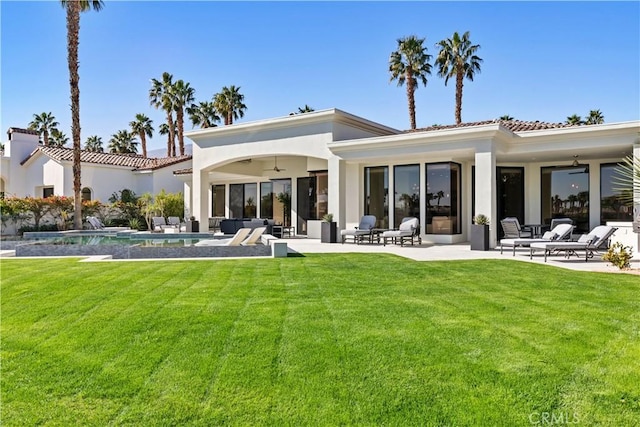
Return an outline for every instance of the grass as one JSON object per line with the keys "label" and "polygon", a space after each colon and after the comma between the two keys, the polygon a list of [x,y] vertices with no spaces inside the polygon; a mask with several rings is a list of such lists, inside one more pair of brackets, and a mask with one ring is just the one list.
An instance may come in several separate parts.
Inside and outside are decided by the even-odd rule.
{"label": "grass", "polygon": [[264,425],[473,425],[518,426],[553,418],[588,425],[640,425],[640,281],[637,276],[575,272],[509,260],[449,262],[416,262],[388,255],[339,254],[280,259],[161,262],[80,263],[73,259],[3,260],[1,265],[2,425]]}

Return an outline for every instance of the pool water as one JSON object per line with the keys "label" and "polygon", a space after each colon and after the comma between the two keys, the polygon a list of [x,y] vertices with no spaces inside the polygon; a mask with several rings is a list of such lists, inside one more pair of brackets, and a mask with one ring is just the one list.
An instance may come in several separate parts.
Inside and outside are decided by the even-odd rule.
{"label": "pool water", "polygon": [[195,238],[185,238],[179,239],[175,238],[169,239],[165,238],[155,239],[135,239],[127,237],[103,236],[69,236],[67,237],[48,239],[39,239],[38,242],[65,245],[121,245],[126,246],[135,245],[139,245],[143,247],[178,247],[193,246],[202,239]]}

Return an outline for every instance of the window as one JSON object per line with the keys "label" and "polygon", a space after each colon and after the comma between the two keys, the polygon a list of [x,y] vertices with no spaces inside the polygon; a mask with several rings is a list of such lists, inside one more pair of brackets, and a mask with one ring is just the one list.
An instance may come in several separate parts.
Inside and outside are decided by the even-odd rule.
{"label": "window", "polygon": [[42,196],[43,198],[47,198],[54,195],[54,188],[52,187],[44,187],[42,190]]}
{"label": "window", "polygon": [[212,216],[217,217],[225,217],[225,195],[226,197],[225,185],[212,185]]}
{"label": "window", "polygon": [[299,234],[307,234],[307,220],[320,220],[324,215],[328,213],[328,171],[319,171],[317,172],[310,172],[309,177],[298,178],[297,185],[297,205],[298,221],[297,228]]}
{"label": "window", "polygon": [[394,225],[397,229],[404,217],[413,217],[420,218],[420,174],[419,165],[403,165],[394,167],[394,193],[395,197],[394,204]]}
{"label": "window", "polygon": [[83,187],[81,191],[81,199],[84,201],[88,201],[92,200],[92,193],[90,188],[86,187]]}
{"label": "window", "polygon": [[277,179],[269,182],[264,182],[260,184],[261,203],[260,213],[260,217],[272,219],[278,224],[290,226],[291,216],[291,179]]}
{"label": "window", "polygon": [[589,223],[589,167],[584,165],[576,167],[571,166],[563,167],[545,167],[541,169],[541,213],[542,223],[547,224],[554,218],[572,218],[576,233],[585,233],[590,230]]}
{"label": "window", "polygon": [[389,222],[388,179],[388,167],[384,166],[378,167],[367,167],[364,169],[365,175],[365,202],[364,211],[366,215],[374,215],[377,220],[376,227],[385,228],[389,228]]}
{"label": "window", "polygon": [[457,234],[461,232],[460,204],[461,182],[461,168],[460,164],[450,162],[445,163],[438,163],[426,164],[426,230],[427,234]]}
{"label": "window", "polygon": [[257,183],[249,183],[245,184],[229,184],[229,209],[231,218],[256,218]]}
{"label": "window", "polygon": [[619,176],[616,172],[617,164],[603,164],[600,168],[600,187],[601,199],[600,220],[602,225],[609,221],[633,221],[633,210],[632,206],[621,201],[621,197],[624,192],[633,192],[632,182],[629,182],[629,186],[625,189],[614,182],[614,178]]}

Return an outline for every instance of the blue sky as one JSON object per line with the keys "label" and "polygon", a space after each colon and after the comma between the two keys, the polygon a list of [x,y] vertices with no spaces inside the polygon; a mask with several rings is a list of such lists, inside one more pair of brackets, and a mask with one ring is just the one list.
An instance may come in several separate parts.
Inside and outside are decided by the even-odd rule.
{"label": "blue sky", "polygon": [[[571,114],[587,115],[590,109],[601,109],[607,123],[640,119],[640,2],[177,2],[106,2],[104,10],[81,15],[80,49],[80,74],[82,141],[92,134],[102,136],[105,146],[116,131],[126,128],[137,112],[152,118],[157,129],[165,115],[148,104],[149,79],[160,77],[165,70],[196,88],[196,100],[208,100],[225,85],[240,86],[248,108],[242,122],[283,116],[307,104],[318,110],[335,107],[398,129],[409,129],[406,90],[389,81],[388,60],[400,37],[415,35],[425,39],[430,55],[437,56],[436,42],[457,32],[470,31],[472,41],[481,45],[482,71],[473,82],[465,81],[462,116],[464,122],[492,119],[508,113],[518,119],[562,122]],[[58,1],[1,1],[1,137],[10,126],[26,127],[35,113],[52,112],[60,123],[61,130],[70,136],[70,119],[65,14]],[[417,127],[454,123],[454,81],[446,87],[434,68],[428,84],[416,92]],[[150,149],[165,148],[165,138],[157,134],[149,143]]]}

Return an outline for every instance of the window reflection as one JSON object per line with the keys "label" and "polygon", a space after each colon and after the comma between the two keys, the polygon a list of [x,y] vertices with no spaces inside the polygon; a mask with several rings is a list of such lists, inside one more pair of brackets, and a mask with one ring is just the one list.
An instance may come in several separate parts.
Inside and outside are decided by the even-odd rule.
{"label": "window reflection", "polygon": [[394,205],[394,225],[397,229],[404,217],[413,217],[420,218],[420,188],[419,165],[403,165],[394,167],[394,192],[395,196]]}
{"label": "window reflection", "polygon": [[213,202],[212,211],[214,217],[225,217],[225,185],[224,184],[220,185],[212,185],[212,204]]}
{"label": "window reflection", "polygon": [[365,205],[364,209],[366,215],[373,215],[377,218],[376,227],[383,228],[388,228],[389,224],[388,179],[388,167],[384,166],[378,167],[365,167]]}
{"label": "window reflection", "polygon": [[585,233],[590,230],[589,223],[589,167],[583,165],[576,167],[549,167],[541,169],[541,195],[542,217],[543,223],[549,224],[552,218],[571,218],[577,232]]}
{"label": "window reflection", "polygon": [[460,170],[461,166],[456,163],[450,162],[448,163],[435,163],[426,165],[426,232],[429,234],[455,234],[460,233],[460,199],[459,195],[461,190]]}
{"label": "window reflection", "polygon": [[[601,189],[601,207],[600,218],[602,225],[608,221],[633,221],[633,207],[623,202],[624,199],[623,194],[627,192],[632,193],[633,189],[630,181],[627,188],[621,190],[619,184],[614,183],[614,177],[619,176],[616,172],[617,164],[601,165],[600,185]],[[627,195],[627,200],[631,198]]]}
{"label": "window reflection", "polygon": [[257,206],[256,202],[257,198],[257,183],[249,183],[245,184],[229,184],[229,206],[231,218],[256,218]]}

